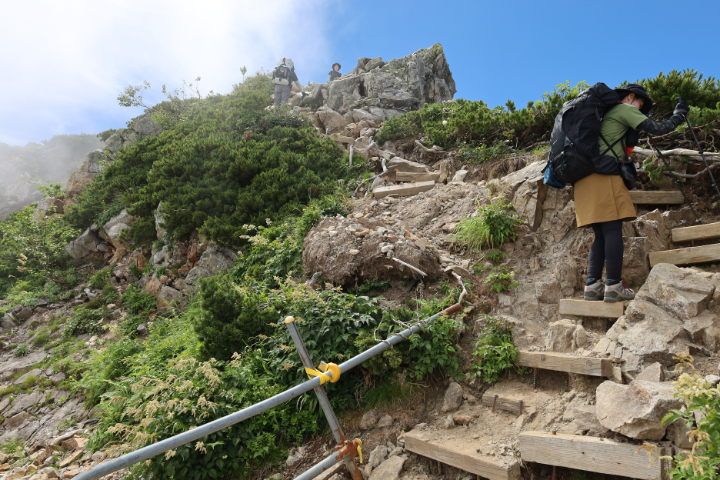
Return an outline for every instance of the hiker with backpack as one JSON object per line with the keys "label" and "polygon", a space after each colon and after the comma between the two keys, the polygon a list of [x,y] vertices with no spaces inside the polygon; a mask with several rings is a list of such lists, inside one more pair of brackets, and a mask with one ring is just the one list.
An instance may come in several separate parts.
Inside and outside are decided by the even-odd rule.
{"label": "hiker with backpack", "polygon": [[[683,122],[690,107],[683,101],[678,102],[670,119],[658,122],[646,117],[653,105],[645,89],[638,84],[626,84],[614,90],[599,82],[582,93],[575,99],[566,103],[556,119],[551,139],[551,149],[545,183],[557,187],[566,183],[573,183],[577,227],[592,226],[595,238],[589,252],[588,277],[584,291],[584,300],[616,302],[634,299],[635,294],[622,279],[623,250],[622,221],[636,219],[636,211],[628,190],[634,186],[635,165],[626,158],[639,139],[637,131],[642,130],[652,135],[662,135],[670,132]],[[606,271],[606,281],[602,282],[603,266]]]}
{"label": "hiker with backpack", "polygon": [[279,61],[272,73],[272,80],[274,84],[274,104],[276,107],[282,104],[288,104],[290,97],[293,84],[298,91],[304,93],[303,88],[298,79],[295,73],[293,61],[289,58],[283,56]]}
{"label": "hiker with backpack", "polygon": [[338,78],[342,78],[342,74],[338,71],[341,69],[341,65],[337,62],[333,64],[332,69],[328,74],[328,83],[330,83]]}

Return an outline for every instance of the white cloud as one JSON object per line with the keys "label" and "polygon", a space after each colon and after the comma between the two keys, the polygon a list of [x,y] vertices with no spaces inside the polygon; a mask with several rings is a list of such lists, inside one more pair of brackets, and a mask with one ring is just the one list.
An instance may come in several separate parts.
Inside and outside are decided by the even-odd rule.
{"label": "white cloud", "polygon": [[249,73],[273,67],[280,56],[292,57],[304,84],[303,73],[314,69],[328,58],[328,22],[325,14],[330,0],[296,2],[281,0],[204,0],[117,0],[111,1],[63,0],[28,0],[13,2],[1,1],[0,47],[0,142],[17,144],[45,139],[59,133],[93,133],[104,128],[124,126],[122,120],[130,117],[132,112],[117,105],[116,96],[126,86],[148,80],[157,93],[163,83],[170,88],[177,88],[183,79],[190,81],[198,76],[202,77],[201,92],[226,92],[241,79],[239,68],[245,64]]}

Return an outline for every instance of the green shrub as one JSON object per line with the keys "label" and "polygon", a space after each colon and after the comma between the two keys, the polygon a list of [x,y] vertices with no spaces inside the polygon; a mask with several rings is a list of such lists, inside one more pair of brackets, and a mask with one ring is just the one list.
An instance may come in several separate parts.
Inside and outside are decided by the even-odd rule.
{"label": "green shrub", "polygon": [[[720,473],[720,389],[707,382],[701,374],[694,369],[692,356],[681,354],[674,358],[679,362],[676,368],[682,372],[678,380],[674,383],[675,397],[682,399],[685,408],[681,410],[673,410],[664,417],[662,421],[665,426],[677,421],[683,423],[693,435],[691,439],[693,446],[690,452],[684,451],[674,456],[674,467],[669,472],[673,480],[689,479],[694,480],[705,480],[716,479]],[[656,452],[656,447],[646,444],[645,447]]]}
{"label": "green shrub", "polygon": [[103,289],[110,281],[113,266],[112,265],[97,271],[90,276],[89,281],[90,286],[95,289]]}
{"label": "green shrub", "polygon": [[33,345],[40,346],[45,344],[49,342],[50,338],[50,336],[47,328],[44,327],[36,334],[32,341]]}
{"label": "green shrub", "polygon": [[136,315],[142,312],[148,313],[155,310],[157,306],[157,299],[153,295],[137,285],[138,284],[131,284],[125,291],[120,298],[120,299],[125,310],[132,314]]}
{"label": "green shrub", "polygon": [[390,280],[382,280],[375,279],[371,280],[367,280],[365,281],[355,289],[350,289],[349,292],[355,295],[365,295],[372,291],[382,292],[387,290],[391,288]]}
{"label": "green shrub", "polygon": [[475,376],[480,378],[484,383],[494,383],[504,372],[517,367],[516,359],[518,351],[513,344],[511,324],[504,319],[487,316],[483,316],[475,349],[473,353],[479,360],[472,368]]}
{"label": "green shrub", "polygon": [[484,253],[483,258],[489,261],[497,264],[502,262],[507,256],[507,254],[498,249],[491,249]]}
{"label": "green shrub", "polygon": [[506,203],[501,199],[496,199],[489,205],[478,207],[479,216],[462,220],[455,228],[454,242],[465,244],[472,250],[481,250],[484,245],[492,248],[496,248],[509,241],[514,241],[516,236],[514,230],[515,225],[522,223],[513,209],[512,203]]}
{"label": "green shrub", "polygon": [[103,312],[84,307],[80,307],[75,310],[74,314],[66,323],[63,332],[63,337],[77,336],[85,334],[94,335],[99,334],[102,330],[102,326],[104,318]]}
{"label": "green shrub", "polygon": [[484,284],[489,285],[490,289],[498,293],[512,289],[517,288],[518,282],[514,278],[514,272],[504,265],[498,265],[500,266],[493,267],[484,281]]}
{"label": "green shrub", "polygon": [[253,338],[269,329],[268,324],[278,320],[278,312],[272,307],[262,308],[262,304],[268,304],[267,294],[261,289],[249,284],[242,287],[235,285],[229,275],[218,275],[200,280],[199,287],[200,308],[195,327],[198,337],[203,344],[202,350],[206,359],[230,360],[234,353],[243,351]]}
{"label": "green shrub", "polygon": [[17,357],[23,357],[28,355],[31,351],[31,347],[30,347],[26,344],[20,344],[18,345],[17,345],[13,352],[14,356]]}

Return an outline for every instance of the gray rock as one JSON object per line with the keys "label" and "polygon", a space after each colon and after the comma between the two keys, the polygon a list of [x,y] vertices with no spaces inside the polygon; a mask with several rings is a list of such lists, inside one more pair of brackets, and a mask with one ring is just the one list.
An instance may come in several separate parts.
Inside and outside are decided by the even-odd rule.
{"label": "gray rock", "polygon": [[0,382],[6,381],[18,372],[26,369],[44,360],[48,354],[41,350],[39,351],[33,352],[26,356],[9,360],[4,363],[2,368],[0,371]]}
{"label": "gray rock", "polygon": [[19,319],[23,320],[27,320],[28,319],[32,316],[33,312],[33,308],[30,306],[24,306],[22,309],[17,312],[14,316]]}
{"label": "gray rock", "polygon": [[163,286],[160,291],[158,295],[157,302],[158,309],[162,309],[175,306],[182,302],[183,297],[182,293],[168,286]]}
{"label": "gray rock", "polygon": [[105,142],[105,149],[109,150],[113,154],[117,153],[121,149],[123,145],[123,140],[122,135],[118,133],[115,133],[109,137]]}
{"label": "gray rock", "polygon": [[653,382],[664,382],[664,374],[662,366],[658,361],[645,368],[634,380],[639,380]]}
{"label": "gray rock", "polygon": [[466,170],[458,170],[454,175],[451,181],[451,183],[459,184],[464,183],[465,178],[467,175],[468,171]]}
{"label": "gray rock", "polygon": [[695,317],[705,310],[715,290],[715,286],[706,279],[697,274],[695,270],[679,268],[673,265],[660,263],[653,268],[645,283],[637,293],[637,298],[644,299],[662,307],[668,312],[683,320]]}
{"label": "gray rock", "polygon": [[667,431],[666,435],[669,440],[679,447],[685,449],[691,449],[693,445],[688,436],[690,429],[687,428],[683,419],[679,419],[667,426]]}
{"label": "gray rock", "polygon": [[225,273],[232,267],[233,263],[237,257],[237,255],[232,249],[222,248],[213,243],[210,243],[200,259],[198,266],[205,269],[211,273],[209,274]]}
{"label": "gray rock", "polygon": [[318,119],[325,128],[328,134],[332,134],[336,133],[341,134],[349,122],[340,114],[328,107],[320,107],[316,113]]}
{"label": "gray rock", "polygon": [[376,427],[383,428],[392,426],[394,419],[389,415],[387,414],[380,418],[380,419]]}
{"label": "gray rock", "polygon": [[38,368],[36,368],[26,373],[17,379],[14,383],[14,385],[20,385],[26,380],[31,377],[38,377],[42,375],[42,370]]}
{"label": "gray rock", "polygon": [[380,418],[380,414],[376,409],[372,409],[364,414],[360,422],[359,427],[363,431],[372,429],[376,426]]}
{"label": "gray rock", "polygon": [[574,343],[573,338],[577,326],[574,321],[565,319],[552,323],[548,329],[547,340],[547,349],[556,352],[572,352],[574,349]]}
{"label": "gray rock", "polygon": [[399,480],[399,475],[407,458],[408,457],[404,456],[396,456],[389,458],[377,468],[373,470],[368,480]]}
{"label": "gray rock", "polygon": [[189,271],[187,277],[186,275],[185,281],[187,284],[192,285],[196,284],[199,279],[207,277],[213,274],[205,268],[198,266],[196,266]]}
{"label": "gray rock", "polygon": [[445,393],[442,408],[442,412],[445,413],[451,412],[457,410],[461,406],[463,399],[463,389],[459,384],[455,382],[451,382],[448,388]]}
{"label": "gray rock", "polygon": [[166,222],[166,216],[163,210],[163,206],[162,202],[160,202],[154,214],[156,234],[158,239],[164,241],[167,233],[165,222]]}
{"label": "gray rock", "polygon": [[384,66],[385,64],[381,57],[377,57],[371,60],[370,60],[366,63],[364,67],[365,71],[369,72],[377,68]]}
{"label": "gray rock", "polygon": [[559,303],[561,293],[559,284],[555,278],[552,278],[542,281],[535,282],[535,295],[540,303],[555,304]]}
{"label": "gray rock", "polygon": [[13,317],[10,313],[7,313],[3,316],[1,324],[0,322],[0,328],[4,331],[10,330],[16,328],[17,328],[17,324],[14,322]]}
{"label": "gray rock", "polygon": [[123,231],[129,228],[137,219],[136,217],[130,216],[124,208],[119,214],[108,221],[99,232],[101,237],[116,248],[129,248],[130,244],[126,240],[122,240],[120,236]]}
{"label": "gray rock", "polygon": [[9,417],[26,410],[35,405],[43,401],[44,401],[45,393],[39,390],[36,390],[29,394],[21,394],[16,397],[11,407],[4,416]]}
{"label": "gray rock", "polygon": [[50,379],[55,385],[64,381],[67,379],[66,374],[62,372],[58,372],[56,373],[50,377]]}
{"label": "gray rock", "polygon": [[720,376],[710,374],[712,375],[705,375],[704,380],[711,384],[713,386],[720,384]]}
{"label": "gray rock", "polygon": [[44,217],[48,215],[59,214],[64,213],[64,203],[61,199],[50,197],[45,197],[38,203],[34,213],[33,214],[33,220],[37,223],[43,221]]}
{"label": "gray rock", "polygon": [[66,245],[65,249],[69,256],[74,259],[81,259],[89,257],[98,251],[97,245],[101,243],[100,239],[89,228],[77,238]]}
{"label": "gray rock", "polygon": [[153,264],[157,266],[161,265],[166,264],[169,256],[169,247],[165,244],[159,251],[154,254],[152,258]]}
{"label": "gray rock", "polygon": [[438,426],[443,429],[449,429],[454,427],[455,423],[452,415],[448,415],[447,417],[444,417],[438,420]]}
{"label": "gray rock", "polygon": [[623,385],[610,381],[605,381],[597,388],[596,395],[597,400],[596,411],[599,423],[613,431],[635,439],[660,440],[664,437],[666,428],[661,422],[662,418],[672,409],[678,409],[682,406],[682,402],[674,396],[674,391],[671,383],[661,383],[642,381],[634,381],[629,385]]}
{"label": "gray rock", "polygon": [[145,114],[145,115],[135,118],[128,128],[142,136],[150,136],[157,135],[162,130],[161,127],[154,123],[151,119],[151,114]]}
{"label": "gray rock", "polygon": [[379,445],[372,451],[368,460],[368,465],[370,465],[374,468],[378,467],[385,459],[388,453],[388,448],[383,445]]}

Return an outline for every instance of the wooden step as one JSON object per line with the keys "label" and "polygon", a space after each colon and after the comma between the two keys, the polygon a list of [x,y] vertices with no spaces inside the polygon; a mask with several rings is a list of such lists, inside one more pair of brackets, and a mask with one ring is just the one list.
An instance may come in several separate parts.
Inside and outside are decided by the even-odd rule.
{"label": "wooden step", "polygon": [[699,263],[720,261],[720,244],[714,244],[696,247],[691,247],[679,249],[649,253],[649,260],[652,268],[659,263],[667,263],[677,265],[692,264]]}
{"label": "wooden step", "polygon": [[[532,462],[612,475],[616,475],[645,480],[659,480],[664,479],[667,472],[667,464],[663,461],[657,461],[651,466],[645,451],[637,452],[639,445],[618,442],[608,439],[586,436],[559,434],[554,435],[549,432],[524,432],[519,435],[519,448],[524,462]],[[669,455],[671,449],[664,447],[660,447],[659,455]]]}
{"label": "wooden step", "polygon": [[435,183],[434,181],[428,181],[426,182],[418,182],[410,184],[382,187],[375,188],[373,192],[375,199],[380,199],[390,195],[406,196],[413,195],[430,190],[434,187]]}
{"label": "wooden step", "polygon": [[423,431],[415,429],[405,434],[405,448],[410,451],[465,471],[470,472],[490,480],[520,480],[521,476],[519,463],[514,457],[491,457],[476,452],[476,445],[459,440],[451,440],[433,441],[433,437],[437,435],[437,431]]}
{"label": "wooden step", "polygon": [[673,242],[682,242],[698,240],[702,240],[720,237],[720,222],[703,225],[699,225],[688,227],[678,228],[672,229],[672,238]]}
{"label": "wooden step", "polygon": [[528,367],[594,376],[609,377],[613,376],[613,366],[611,359],[605,359],[589,357],[584,357],[552,352],[537,352],[519,351],[517,357],[518,365]]}
{"label": "wooden step", "polygon": [[399,182],[408,182],[437,181],[439,180],[440,172],[404,172],[398,171],[395,175],[395,180]]}
{"label": "wooden step", "polygon": [[520,415],[527,411],[527,407],[523,400],[517,400],[495,394],[488,390],[483,396],[481,400],[483,405],[492,407],[496,410],[502,410],[507,411],[516,415]]}
{"label": "wooden step", "polygon": [[637,191],[633,190],[628,193],[630,193],[631,199],[634,204],[649,204],[653,205],[672,204],[684,204],[684,199],[683,194],[679,191],[675,190],[663,191]]}
{"label": "wooden step", "polygon": [[616,319],[623,315],[624,311],[624,302],[585,301],[583,300],[561,299],[559,305],[559,315],[569,315],[610,318]]}

